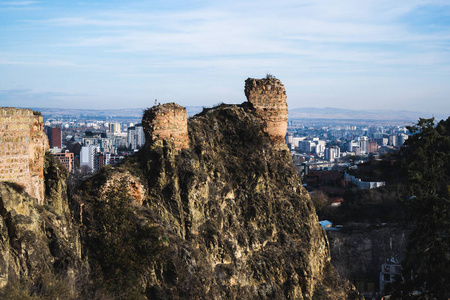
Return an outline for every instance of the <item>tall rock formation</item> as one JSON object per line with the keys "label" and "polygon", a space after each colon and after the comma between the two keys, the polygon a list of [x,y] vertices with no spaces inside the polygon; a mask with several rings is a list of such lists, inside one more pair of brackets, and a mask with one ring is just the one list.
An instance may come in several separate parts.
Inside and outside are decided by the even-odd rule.
{"label": "tall rock formation", "polygon": [[245,94],[248,100],[255,107],[257,116],[262,119],[265,124],[265,130],[269,135],[273,143],[279,145],[283,145],[284,143],[287,129],[288,115],[288,109],[286,99],[286,92],[284,86],[279,79],[277,79],[271,76],[267,76],[266,78],[260,79],[248,78],[245,82]]}
{"label": "tall rock formation", "polygon": [[[339,277],[330,262],[329,245],[308,194],[302,186],[288,149],[282,146],[286,130],[287,110],[285,92],[280,81],[273,79],[264,80],[247,80],[249,100],[254,105],[222,105],[209,109],[187,120],[188,142],[184,137],[184,109],[176,104],[158,105],[146,111],[142,120],[146,135],[146,144],[138,155],[125,161],[119,166],[107,168],[86,183],[76,197],[85,210],[81,226],[88,238],[85,245],[90,256],[90,267],[102,270],[95,283],[102,287],[106,281],[115,283],[113,290],[134,292],[149,299],[350,299],[359,297],[349,284]],[[255,91],[262,89],[262,82],[271,83],[270,91],[258,98]],[[137,198],[135,192],[130,193],[130,182],[135,182],[144,189]],[[118,174],[128,173],[131,178],[124,181]],[[122,282],[125,275],[134,281]],[[145,248],[133,242],[138,238]],[[99,249],[109,249],[107,255]]]}
{"label": "tall rock formation", "polygon": [[[260,81],[247,80],[246,94],[253,105],[222,105],[209,109],[187,120],[185,108],[173,103],[156,106],[146,111],[142,120],[146,136],[146,144],[137,155],[128,158],[117,166],[108,166],[84,182],[69,200],[72,218],[67,214],[68,208],[63,181],[65,176],[51,157],[47,158],[44,171],[46,189],[44,206],[40,206],[35,199],[21,193],[19,187],[11,183],[0,185],[0,296],[11,298],[11,283],[29,282],[38,295],[44,295],[53,286],[67,286],[38,278],[38,273],[55,273],[72,287],[70,293],[57,295],[66,299],[338,299],[351,299],[358,296],[348,283],[340,279],[330,262],[329,244],[307,192],[302,186],[288,149],[282,146],[286,128],[287,108],[282,83],[272,78]],[[257,95],[259,89],[269,93]],[[46,298],[57,298],[55,292]],[[74,224],[79,226],[79,235],[75,230]]]}
{"label": "tall rock formation", "polygon": [[48,142],[47,137],[43,132],[43,117],[29,109],[7,108],[0,108],[0,181],[9,181],[17,183],[24,186],[26,192],[37,199],[41,205],[44,199],[44,175],[43,171],[45,151],[48,150]]}
{"label": "tall rock formation", "polygon": [[23,190],[23,186],[10,182],[0,182],[0,299],[30,299],[30,295],[35,295],[37,299],[76,298],[77,292],[76,282],[84,278],[86,273],[82,271],[81,246],[77,229],[71,218],[66,191],[65,179],[69,176],[67,171],[52,154],[47,154],[40,165],[34,166],[42,168],[45,175],[44,182],[46,189],[44,205],[39,204],[37,199],[31,196]]}

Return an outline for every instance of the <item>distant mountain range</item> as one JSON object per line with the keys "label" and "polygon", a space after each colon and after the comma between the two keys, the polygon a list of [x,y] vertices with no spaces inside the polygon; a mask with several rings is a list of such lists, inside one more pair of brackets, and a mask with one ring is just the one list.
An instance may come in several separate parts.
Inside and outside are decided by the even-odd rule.
{"label": "distant mountain range", "polygon": [[[292,120],[325,119],[334,120],[368,120],[372,121],[376,120],[385,121],[392,121],[415,122],[420,118],[429,118],[433,117],[433,113],[402,110],[355,110],[336,108],[324,107],[326,108],[313,108],[309,107],[307,108],[299,108],[289,109],[289,119]],[[434,115],[437,120],[449,118],[448,115],[440,114],[442,115]]]}
{"label": "distant mountain range", "polygon": [[[45,118],[56,118],[69,117],[78,118],[109,119],[141,119],[145,108],[138,108],[116,109],[75,109],[53,108],[30,108],[36,111],[40,111]],[[187,112],[188,116],[192,116],[202,111],[203,108],[198,106],[187,107]]]}
{"label": "distant mountain range", "polygon": [[[387,122],[391,121],[408,123],[415,122],[420,118],[428,118],[433,117],[432,113],[403,110],[355,110],[329,107],[321,108],[316,108],[308,107],[306,108],[299,108],[289,109],[289,120],[300,121],[308,121],[317,120],[321,121],[330,120],[339,121],[350,120],[369,121],[367,122],[380,121]],[[141,119],[143,114],[144,108],[117,109],[105,109],[101,110],[85,109],[42,108],[30,108],[42,112],[44,118],[58,118],[65,117],[103,119]],[[203,107],[197,106],[187,106],[187,112],[188,116],[192,116],[202,111]],[[438,120],[448,118],[448,115],[441,114],[433,116]]]}

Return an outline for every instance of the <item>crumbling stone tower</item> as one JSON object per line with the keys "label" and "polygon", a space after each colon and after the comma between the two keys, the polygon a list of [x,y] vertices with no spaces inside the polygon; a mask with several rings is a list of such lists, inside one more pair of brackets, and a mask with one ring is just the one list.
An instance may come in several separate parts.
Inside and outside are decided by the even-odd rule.
{"label": "crumbling stone tower", "polygon": [[144,129],[146,142],[151,143],[160,140],[169,140],[173,142],[176,150],[184,149],[189,147],[188,131],[187,126],[187,119],[186,108],[183,107],[175,103],[165,103],[167,104],[157,105],[147,110],[144,114],[142,122]]}
{"label": "crumbling stone tower", "polygon": [[41,205],[44,199],[44,175],[43,170],[45,153],[48,149],[48,140],[43,131],[43,117],[29,109],[7,108],[0,107],[0,181],[8,181],[17,183],[23,186],[26,192],[37,199]]}
{"label": "crumbling stone tower", "polygon": [[248,78],[245,82],[245,94],[248,101],[253,105],[256,110],[256,114],[265,124],[265,130],[269,135],[273,143],[279,145],[284,144],[286,132],[287,132],[288,110],[286,99],[286,94],[284,86],[281,81],[273,77],[269,76],[268,77],[261,79]]}

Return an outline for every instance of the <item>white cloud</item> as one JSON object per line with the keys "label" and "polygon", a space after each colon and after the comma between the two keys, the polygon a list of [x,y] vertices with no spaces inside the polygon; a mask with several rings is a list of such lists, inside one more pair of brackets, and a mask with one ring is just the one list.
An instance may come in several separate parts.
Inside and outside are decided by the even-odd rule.
{"label": "white cloud", "polygon": [[[131,3],[120,10],[111,9],[110,6],[93,5],[87,10],[66,11],[44,19],[30,18],[28,22],[22,22],[19,34],[28,29],[32,38],[31,50],[24,48],[22,55],[1,56],[0,65],[24,65],[47,67],[66,69],[82,66],[92,67],[97,80],[113,80],[110,86],[123,79],[124,89],[126,84],[137,86],[143,82],[166,76],[178,76],[184,80],[192,73],[202,77],[201,81],[209,82],[212,73],[229,78],[247,73],[264,75],[266,71],[282,75],[296,89],[307,88],[298,83],[307,77],[311,86],[320,87],[329,84],[334,88],[347,89],[342,95],[352,95],[352,85],[361,75],[366,78],[367,93],[373,98],[390,94],[400,97],[401,91],[390,92],[396,87],[384,87],[397,76],[415,77],[418,88],[425,75],[440,77],[449,75],[450,58],[448,46],[450,41],[450,25],[444,24],[437,30],[430,27],[423,31],[419,25],[411,26],[407,17],[427,5],[448,9],[448,0],[431,1],[415,0],[402,1],[382,0],[319,0],[315,1],[287,0],[276,1],[262,0],[258,1],[202,1],[193,6],[183,2],[183,7],[172,7],[161,9],[155,7],[138,8]],[[322,99],[329,97],[334,92],[316,88],[317,92],[322,94]],[[40,52],[44,57],[35,57],[28,53]],[[80,72],[92,83],[91,74]],[[419,94],[425,94],[430,91],[424,87]],[[330,81],[340,78],[339,85]],[[79,87],[83,87],[82,79],[78,78]],[[32,1],[9,1],[23,3]],[[160,90],[155,86],[148,89]],[[357,96],[364,94],[362,89]],[[39,39],[33,38],[40,33]],[[405,98],[412,95],[405,93]]]}
{"label": "white cloud", "polygon": [[24,6],[31,5],[39,2],[35,1],[0,1],[0,5],[11,6]]}

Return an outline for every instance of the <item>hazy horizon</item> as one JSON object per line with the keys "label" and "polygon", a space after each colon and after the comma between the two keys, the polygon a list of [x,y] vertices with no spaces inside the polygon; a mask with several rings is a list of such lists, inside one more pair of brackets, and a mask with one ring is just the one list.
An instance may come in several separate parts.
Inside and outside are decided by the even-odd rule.
{"label": "hazy horizon", "polygon": [[[445,114],[434,114],[429,112],[404,110],[357,110],[327,107],[322,108],[306,107],[301,108],[289,108],[289,120],[317,120],[328,121],[358,120],[358,122],[365,120],[369,123],[375,121],[390,122],[407,122],[408,124],[417,122],[419,118],[429,118],[434,117],[437,122],[443,119],[447,119],[449,116]],[[39,111],[43,114],[44,118],[56,118],[64,116],[78,117],[82,116],[95,118],[100,116],[103,117],[108,117],[112,119],[117,118],[135,118],[140,119],[145,109],[150,107],[113,109],[94,109],[72,108],[31,107],[19,107],[22,108],[28,108],[35,111]],[[198,114],[205,108],[210,108],[213,106],[186,106],[187,113],[189,117]]]}
{"label": "hazy horizon", "polygon": [[51,2],[50,1],[0,1],[0,106],[77,108],[84,109],[116,109],[150,107],[156,98],[160,103],[175,102],[185,106],[212,106],[218,103],[241,103],[245,101],[244,82],[247,77],[261,78],[270,72],[285,84],[289,109],[311,107],[334,107],[357,110],[399,110],[418,111],[450,116],[450,2],[441,0],[429,1],[328,1],[244,1],[219,2],[215,1],[156,1],[149,3],[138,1]]}

